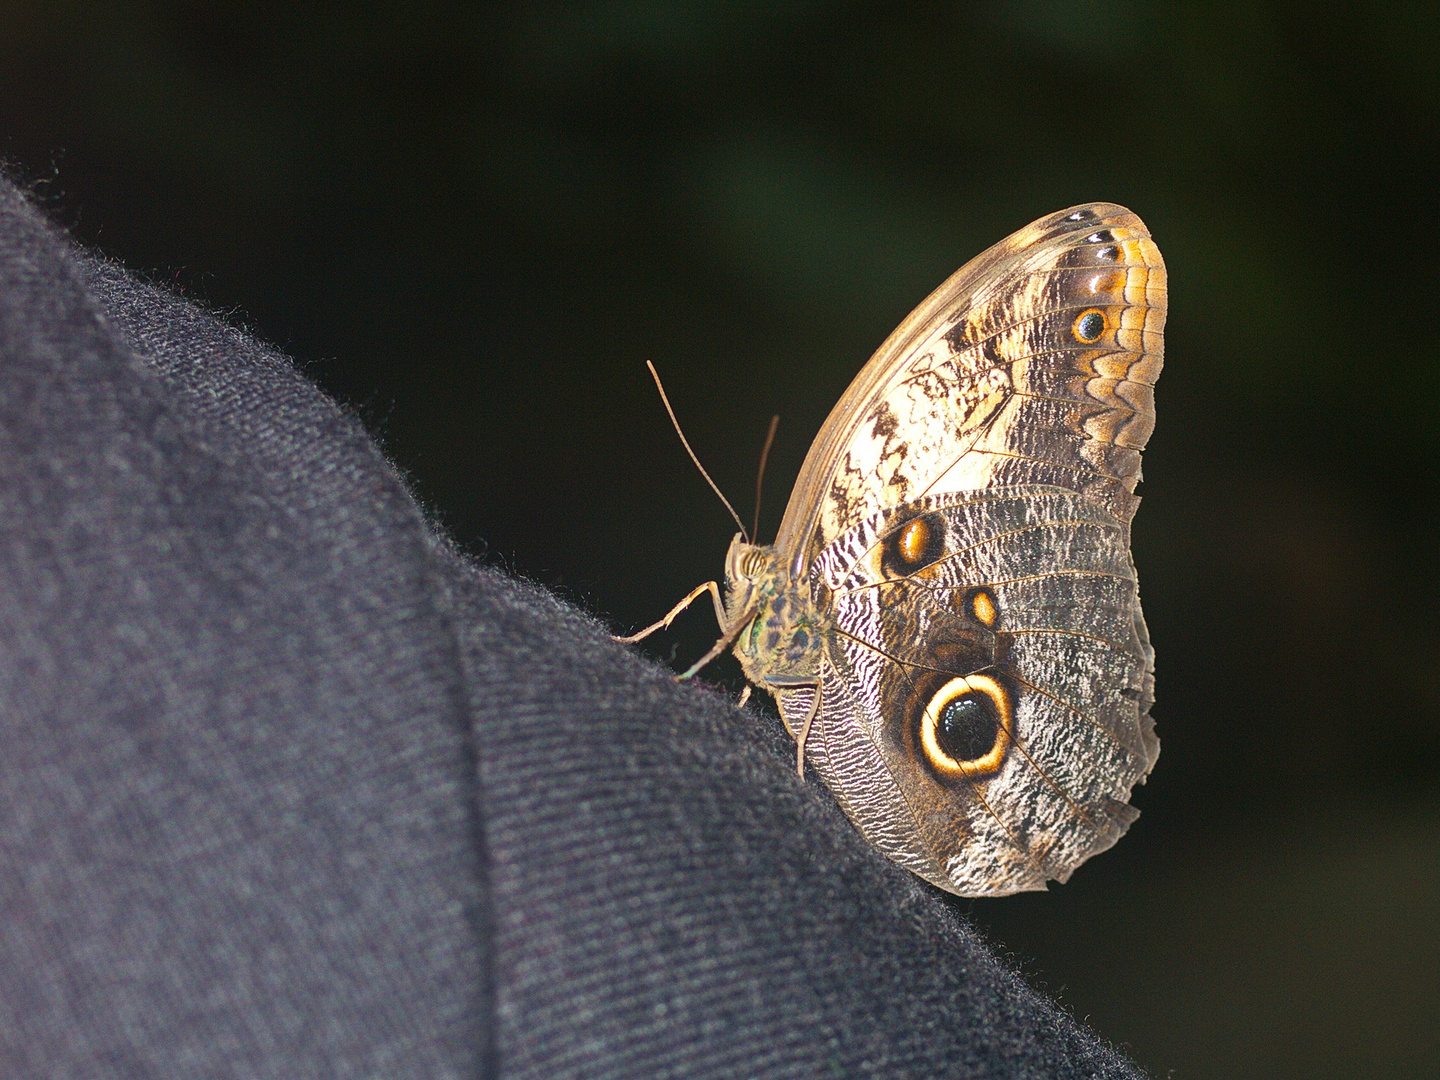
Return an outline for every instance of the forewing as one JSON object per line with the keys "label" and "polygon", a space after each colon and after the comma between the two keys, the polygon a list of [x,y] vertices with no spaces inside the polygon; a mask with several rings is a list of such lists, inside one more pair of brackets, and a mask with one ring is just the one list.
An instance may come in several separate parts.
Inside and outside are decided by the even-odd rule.
{"label": "forewing", "polygon": [[833,540],[877,512],[927,495],[1021,484],[1049,484],[1090,495],[1123,523],[1133,516],[1142,449],[1153,427],[1153,385],[1161,367],[1167,280],[1161,256],[1139,216],[1113,204],[1093,203],[1049,215],[1002,241],[953,274],[888,338],[841,398],[809,452],[776,541],[798,577]]}

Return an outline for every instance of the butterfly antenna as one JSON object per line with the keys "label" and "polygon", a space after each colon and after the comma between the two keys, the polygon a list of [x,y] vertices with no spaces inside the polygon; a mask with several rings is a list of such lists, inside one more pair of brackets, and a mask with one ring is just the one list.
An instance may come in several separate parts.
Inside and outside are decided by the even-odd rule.
{"label": "butterfly antenna", "polygon": [[761,502],[763,490],[763,479],[770,449],[774,440],[780,417],[777,413],[771,419],[760,457],[757,473],[754,518],[754,525],[751,535],[758,539]]}
{"label": "butterfly antenna", "polygon": [[646,364],[655,381],[663,403],[679,437],[687,453],[703,477],[731,514],[746,542],[750,542],[750,537],[737,513],[699,461],[685,437],[665,392],[657,371],[653,363],[647,360]]}

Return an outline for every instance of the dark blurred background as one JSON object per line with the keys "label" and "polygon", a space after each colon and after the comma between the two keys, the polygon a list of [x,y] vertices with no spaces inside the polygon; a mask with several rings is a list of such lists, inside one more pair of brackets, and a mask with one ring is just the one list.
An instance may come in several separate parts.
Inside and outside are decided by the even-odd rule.
{"label": "dark blurred background", "polygon": [[[545,583],[621,628],[642,625],[719,569],[733,526],[679,449],[642,364],[656,361],[694,447],[746,517],[767,418],[782,414],[761,535],[772,535],[807,444],[853,374],[892,327],[953,268],[1033,217],[1088,199],[1121,201],[1146,218],[1171,268],[1169,344],[1134,545],[1159,664],[1160,765],[1135,800],[1145,813],[1124,843],[1048,894],[959,904],[1031,977],[1160,1076],[1440,1076],[1440,541],[1437,215],[1440,187],[1440,4],[1050,0],[972,5],[625,1],[485,5],[93,2],[0,3],[0,156],[72,233],[279,344],[320,384],[359,411],[442,524],[476,556]],[[699,606],[655,650],[688,662],[714,637]],[[729,660],[712,677],[739,685]]]}

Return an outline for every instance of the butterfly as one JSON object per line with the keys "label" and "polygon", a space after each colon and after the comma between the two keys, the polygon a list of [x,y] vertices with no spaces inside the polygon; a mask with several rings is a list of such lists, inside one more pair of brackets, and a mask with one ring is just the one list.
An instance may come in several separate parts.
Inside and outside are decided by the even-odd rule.
{"label": "butterfly", "polygon": [[1127,801],[1154,766],[1160,745],[1152,727],[1153,654],[1139,602],[1129,537],[1142,451],[1154,427],[1153,386],[1162,364],[1167,274],[1159,251],[1139,217],[1119,205],[1092,202],[1043,217],[996,244],[950,276],[889,336],[842,396],[811,446],[772,546],[737,535],[726,554],[724,595],[709,581],[632,641],[660,629],[701,594],[710,593],[724,633],[686,677],[731,647],[750,683],[773,694],[802,768],[808,761],[861,833],[887,857],[940,888],[964,896],[1002,896],[1065,881],[1086,858],[1113,845],[1139,814]]}

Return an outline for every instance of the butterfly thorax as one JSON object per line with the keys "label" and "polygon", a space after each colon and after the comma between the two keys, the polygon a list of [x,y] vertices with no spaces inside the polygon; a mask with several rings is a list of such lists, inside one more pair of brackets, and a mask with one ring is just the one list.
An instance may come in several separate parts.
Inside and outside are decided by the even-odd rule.
{"label": "butterfly thorax", "polygon": [[818,670],[824,621],[813,602],[808,582],[793,580],[786,561],[775,547],[747,544],[738,535],[732,542],[726,560],[727,593],[726,598],[727,630],[743,622],[733,647],[747,678],[757,685],[813,681]]}

